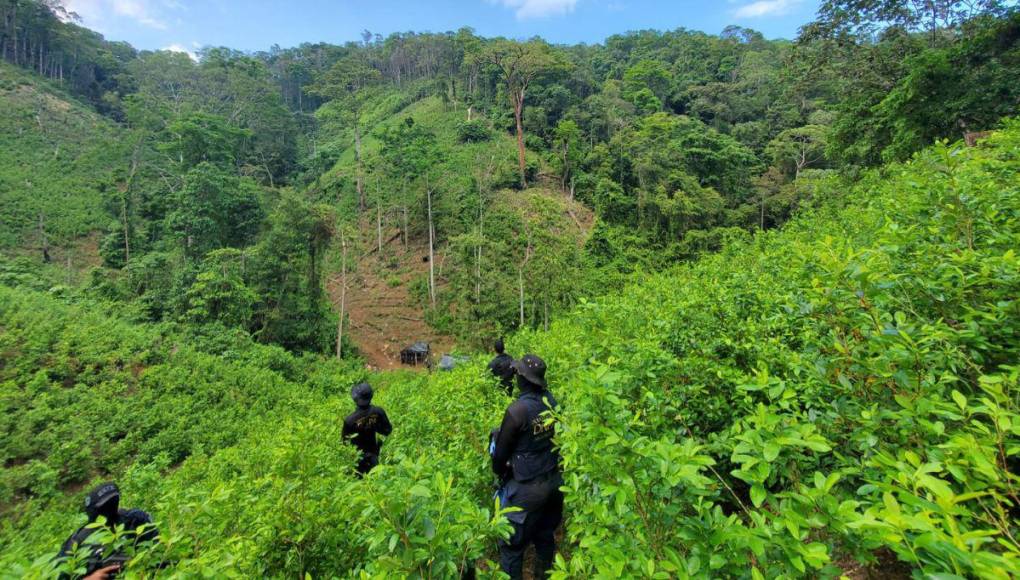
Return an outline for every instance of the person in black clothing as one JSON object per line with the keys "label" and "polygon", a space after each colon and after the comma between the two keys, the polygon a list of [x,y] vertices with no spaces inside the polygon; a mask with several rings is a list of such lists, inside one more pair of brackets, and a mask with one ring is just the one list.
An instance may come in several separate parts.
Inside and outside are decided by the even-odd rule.
{"label": "person in black clothing", "polygon": [[529,353],[513,364],[521,394],[506,410],[492,449],[492,469],[505,482],[499,492],[502,507],[518,506],[522,510],[506,515],[514,528],[509,540],[499,543],[501,568],[513,579],[522,578],[524,553],[529,544],[534,544],[536,555],[534,574],[536,578],[542,578],[551,566],[555,555],[555,531],[561,522],[563,510],[562,477],[559,464],[559,455],[554,446],[555,426],[544,413],[557,405],[553,394],[548,390],[545,378],[546,364],[538,357]]}
{"label": "person in black clothing", "polygon": [[488,367],[491,374],[498,378],[501,385],[507,390],[508,396],[513,396],[513,385],[515,373],[512,367],[513,359],[509,355],[505,353],[505,347],[502,339],[498,339],[494,345],[494,349],[497,354],[495,358],[489,363]]}
{"label": "person in black clothing", "polygon": [[[159,531],[153,526],[151,517],[144,511],[137,509],[123,510],[119,508],[120,492],[118,486],[110,481],[99,486],[86,495],[84,506],[89,522],[77,530],[63,544],[57,556],[58,560],[66,559],[77,550],[86,550],[88,554],[86,566],[86,577],[91,578],[106,578],[112,576],[129,557],[122,552],[104,553],[104,546],[90,543],[88,538],[100,528],[93,524],[102,516],[105,520],[105,526],[111,530],[121,525],[129,537],[133,536],[133,543],[157,541]],[[66,579],[72,578],[67,574],[61,574],[60,578]]]}
{"label": "person in black clothing", "polygon": [[384,410],[380,407],[371,405],[373,394],[371,386],[366,383],[362,383],[353,387],[351,395],[358,408],[344,420],[342,435],[345,440],[350,439],[361,452],[361,458],[357,466],[357,474],[362,477],[378,464],[381,445],[378,435],[388,436],[392,431],[392,427]]}

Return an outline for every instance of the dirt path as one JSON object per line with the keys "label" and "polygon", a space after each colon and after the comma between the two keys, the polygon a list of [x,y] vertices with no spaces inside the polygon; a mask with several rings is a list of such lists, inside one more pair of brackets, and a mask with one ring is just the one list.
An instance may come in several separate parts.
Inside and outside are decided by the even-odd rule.
{"label": "dirt path", "polygon": [[[423,310],[416,305],[410,294],[410,284],[428,273],[428,263],[421,258],[427,255],[427,245],[412,243],[405,252],[401,240],[397,239],[385,244],[381,257],[376,252],[363,256],[348,278],[346,305],[350,323],[346,331],[368,364],[379,369],[392,369],[401,367],[399,356],[401,350],[416,341],[422,340],[430,343],[434,357],[450,351],[456,342],[450,337],[438,334],[425,322]],[[328,289],[334,304],[339,306],[341,279],[339,271],[329,275]]]}

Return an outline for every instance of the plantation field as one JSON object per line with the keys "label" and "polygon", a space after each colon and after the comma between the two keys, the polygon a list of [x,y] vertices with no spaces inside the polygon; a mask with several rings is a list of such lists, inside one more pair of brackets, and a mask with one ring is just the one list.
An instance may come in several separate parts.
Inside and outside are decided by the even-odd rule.
{"label": "plantation field", "polygon": [[[538,352],[549,363],[551,387],[562,404],[558,440],[564,461],[567,519],[554,577],[757,578],[834,577],[883,562],[883,572],[949,577],[1007,578],[1020,573],[1017,533],[1020,351],[1020,126],[1014,121],[976,148],[939,144],[907,163],[869,172],[852,186],[835,178],[823,183],[826,202],[805,210],[783,229],[730,243],[721,253],[644,280],[617,297],[584,303],[545,332],[521,331],[508,342],[510,353]],[[478,359],[451,373],[425,375],[406,372],[372,374],[310,355],[300,357],[224,334],[194,335],[170,325],[137,325],[100,311],[100,306],[20,288],[0,289],[0,372],[4,425],[0,567],[11,577],[47,575],[51,555],[83,518],[76,510],[82,486],[113,475],[122,483],[126,503],[151,510],[163,533],[161,544],[139,551],[129,572],[165,576],[455,577],[476,567],[480,576],[493,575],[494,543],[507,529],[494,511],[485,442],[506,403]],[[352,477],[353,450],[339,444],[340,419],[353,408],[346,390],[363,377],[373,382],[395,428],[383,449],[383,465],[363,481]]]}
{"label": "plantation field", "polygon": [[113,187],[118,169],[126,177],[131,151],[123,129],[77,101],[58,86],[6,63],[0,61],[0,99],[4,104],[0,111],[0,250],[31,249],[35,255],[41,255],[41,249],[47,242],[57,248],[52,257],[57,259],[59,250],[87,233],[106,228],[109,218],[103,207],[103,192]]}

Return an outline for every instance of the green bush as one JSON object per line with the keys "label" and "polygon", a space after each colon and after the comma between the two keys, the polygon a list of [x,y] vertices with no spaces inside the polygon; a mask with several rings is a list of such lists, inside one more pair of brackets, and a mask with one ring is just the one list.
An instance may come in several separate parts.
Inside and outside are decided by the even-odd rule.
{"label": "green bush", "polygon": [[1020,451],[1020,401],[1016,398],[1020,350],[1020,258],[1020,182],[1020,126],[1015,123],[977,149],[938,145],[911,162],[869,175],[846,197],[844,210],[833,206],[805,212],[782,232],[758,235],[753,241],[731,241],[721,253],[629,289],[622,297],[588,304],[547,333],[524,334],[511,343],[512,351],[546,354],[563,406],[560,442],[566,468],[569,547],[558,561],[556,577],[629,576],[774,577],[839,576],[842,561],[875,562],[877,550],[888,549],[920,575],[1005,578],[1020,573],[1020,546],[1015,541],[1018,480],[1014,470]]}
{"label": "green bush", "polygon": [[457,137],[459,142],[464,143],[472,143],[488,141],[492,138],[492,134],[487,124],[482,119],[477,119],[461,122],[457,127]]}

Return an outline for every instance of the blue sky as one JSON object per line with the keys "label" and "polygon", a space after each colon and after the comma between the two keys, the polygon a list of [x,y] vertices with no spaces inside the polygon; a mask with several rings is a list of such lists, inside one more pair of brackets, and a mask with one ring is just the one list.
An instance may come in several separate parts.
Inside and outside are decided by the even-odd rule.
{"label": "blue sky", "polygon": [[538,35],[557,43],[600,42],[609,35],[640,29],[674,29],[680,27],[717,33],[730,23],[757,29],[770,38],[793,38],[799,26],[813,19],[819,0],[365,0],[292,0],[288,2],[261,0],[64,0],[65,6],[80,15],[83,24],[104,34],[110,40],[124,40],[139,48],[192,51],[207,45],[227,46],[248,51],[266,49],[275,44],[285,47],[318,40],[336,43],[359,39],[362,29],[385,35],[399,31],[447,31],[470,25],[480,35],[522,38]]}

